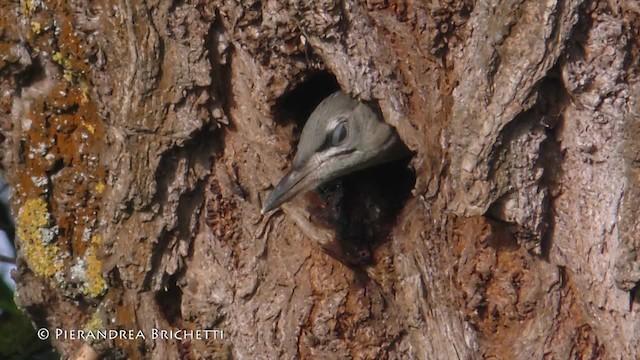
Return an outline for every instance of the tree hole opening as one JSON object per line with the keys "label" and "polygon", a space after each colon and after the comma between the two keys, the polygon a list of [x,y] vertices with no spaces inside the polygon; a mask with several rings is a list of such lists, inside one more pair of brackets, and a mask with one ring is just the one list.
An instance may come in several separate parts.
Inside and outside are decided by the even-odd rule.
{"label": "tree hole opening", "polygon": [[[334,241],[323,248],[334,258],[353,268],[357,268],[375,263],[377,247],[389,240],[397,218],[411,194],[416,179],[415,174],[410,165],[412,155],[407,149],[407,155],[399,160],[382,164],[356,171],[324,184],[305,195],[307,209],[314,224],[333,230],[335,234]],[[335,77],[330,73],[324,72],[312,76],[278,101],[277,105],[279,122],[284,126],[294,123],[297,129],[292,133],[292,144],[297,143],[301,132],[307,120],[316,107],[327,97],[340,89]],[[378,103],[369,103],[370,107],[379,112]],[[298,149],[291,154],[292,159]]]}

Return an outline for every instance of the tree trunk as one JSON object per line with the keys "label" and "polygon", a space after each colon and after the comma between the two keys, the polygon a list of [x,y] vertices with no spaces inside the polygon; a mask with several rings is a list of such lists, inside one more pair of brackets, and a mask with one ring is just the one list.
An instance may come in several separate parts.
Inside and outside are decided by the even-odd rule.
{"label": "tree trunk", "polygon": [[[291,1],[143,2],[137,0],[87,3],[26,1],[1,4],[1,43],[3,166],[13,189],[13,209],[18,223],[19,257],[17,300],[38,326],[49,328],[55,348],[68,357],[86,343],[108,358],[393,358],[444,359],[639,358],[640,330],[637,284],[640,280],[640,157],[639,52],[640,6],[634,1],[527,0],[369,1]],[[321,250],[336,234],[314,221],[308,197],[301,197],[264,217],[259,212],[268,191],[288,169],[302,119],[325,94],[338,88],[377,107],[414,154],[415,185],[393,225],[388,241],[378,244],[364,283],[357,272]],[[200,339],[153,338],[153,330],[220,330]],[[73,331],[130,330],[106,340],[81,339]]]}

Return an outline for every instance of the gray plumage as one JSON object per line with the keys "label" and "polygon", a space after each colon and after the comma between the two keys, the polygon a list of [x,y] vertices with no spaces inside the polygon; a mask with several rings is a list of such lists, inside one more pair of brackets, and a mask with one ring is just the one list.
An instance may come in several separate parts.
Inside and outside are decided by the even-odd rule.
{"label": "gray plumage", "polygon": [[394,128],[385,123],[380,114],[361,102],[350,97],[339,90],[323,100],[310,116],[302,131],[297,152],[294,158],[292,168],[278,183],[265,201],[262,211],[263,214],[288,201],[296,195],[313,189],[327,182],[361,169],[389,161],[395,160],[406,154],[406,149],[400,140]]}

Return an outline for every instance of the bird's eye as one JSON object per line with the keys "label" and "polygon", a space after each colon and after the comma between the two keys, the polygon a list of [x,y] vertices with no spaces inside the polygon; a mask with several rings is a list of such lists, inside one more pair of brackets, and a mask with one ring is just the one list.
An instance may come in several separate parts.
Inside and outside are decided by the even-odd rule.
{"label": "bird's eye", "polygon": [[342,122],[337,124],[337,125],[333,130],[331,140],[332,146],[337,146],[344,141],[347,136],[347,130],[344,124]]}

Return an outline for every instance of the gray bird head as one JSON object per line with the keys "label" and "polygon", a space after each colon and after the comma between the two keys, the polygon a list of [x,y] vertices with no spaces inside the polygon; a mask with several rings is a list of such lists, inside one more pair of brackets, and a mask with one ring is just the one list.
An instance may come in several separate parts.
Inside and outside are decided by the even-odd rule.
{"label": "gray bird head", "polygon": [[368,106],[350,97],[339,90],[323,100],[310,116],[302,131],[297,153],[294,158],[292,169],[280,181],[267,198],[262,209],[262,214],[276,208],[299,193],[311,190],[322,184],[355,171],[388,161],[396,160],[406,154],[406,149],[400,140],[394,128],[385,123],[380,115]]}

